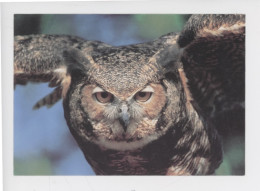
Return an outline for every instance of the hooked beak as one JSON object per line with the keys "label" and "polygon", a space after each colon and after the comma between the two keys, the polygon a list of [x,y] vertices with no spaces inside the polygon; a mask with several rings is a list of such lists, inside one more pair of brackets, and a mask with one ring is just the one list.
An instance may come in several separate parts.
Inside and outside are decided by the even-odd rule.
{"label": "hooked beak", "polygon": [[122,105],[120,109],[120,114],[119,121],[123,128],[126,133],[126,131],[128,126],[130,122],[130,114],[129,114],[127,105]]}

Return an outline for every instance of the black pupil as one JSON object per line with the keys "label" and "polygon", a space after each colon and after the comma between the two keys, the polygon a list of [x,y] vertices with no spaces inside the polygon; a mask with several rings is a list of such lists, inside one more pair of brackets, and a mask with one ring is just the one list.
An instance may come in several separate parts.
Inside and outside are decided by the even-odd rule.
{"label": "black pupil", "polygon": [[146,96],[146,92],[139,92],[139,96],[141,97],[145,97]]}
{"label": "black pupil", "polygon": [[108,93],[106,92],[102,92],[101,95],[102,98],[107,98],[108,97]]}

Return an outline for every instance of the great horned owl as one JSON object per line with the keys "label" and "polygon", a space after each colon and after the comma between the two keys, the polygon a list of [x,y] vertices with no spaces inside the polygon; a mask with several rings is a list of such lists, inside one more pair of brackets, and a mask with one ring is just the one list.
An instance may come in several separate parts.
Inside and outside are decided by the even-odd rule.
{"label": "great horned owl", "polygon": [[65,117],[71,132],[96,174],[133,175],[189,175],[212,174],[222,161],[222,151],[221,142],[214,123],[222,113],[228,112],[243,108],[244,96],[244,59],[245,19],[243,15],[192,15],[181,34],[173,33],[165,35],[154,41],[140,44],[116,47],[97,41],[89,41],[76,37],[61,35],[38,35],[16,36],[14,42],[14,84],[25,84],[29,81],[36,82],[49,82],[50,87],[55,87],[54,91],[35,104],[35,108],[52,105],[62,98]]}

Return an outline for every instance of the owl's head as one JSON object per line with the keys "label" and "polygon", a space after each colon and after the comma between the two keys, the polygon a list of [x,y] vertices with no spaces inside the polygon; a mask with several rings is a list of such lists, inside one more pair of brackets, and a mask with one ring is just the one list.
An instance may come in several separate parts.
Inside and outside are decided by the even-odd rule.
{"label": "owl's head", "polygon": [[101,52],[86,56],[81,51],[74,49],[66,52],[65,56],[71,78],[71,82],[70,87],[64,99],[65,115],[69,126],[74,136],[79,136],[81,140],[91,142],[101,147],[118,150],[130,150],[140,148],[164,135],[170,127],[181,119],[182,112],[180,107],[182,96],[180,82],[175,70],[167,71],[165,67],[169,64],[175,64],[176,57],[163,63],[163,57],[168,50],[173,51],[172,47],[155,52],[145,47],[133,47],[129,46],[119,48],[113,47],[105,49]]}

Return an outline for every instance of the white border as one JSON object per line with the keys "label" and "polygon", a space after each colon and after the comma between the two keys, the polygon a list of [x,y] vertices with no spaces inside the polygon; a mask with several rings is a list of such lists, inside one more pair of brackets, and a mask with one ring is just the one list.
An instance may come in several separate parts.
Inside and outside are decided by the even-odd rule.
{"label": "white border", "polygon": [[[203,190],[221,191],[230,190],[260,190],[259,177],[259,142],[260,128],[258,120],[259,119],[257,110],[260,106],[260,82],[259,78],[260,74],[259,70],[260,59],[259,55],[260,51],[260,35],[259,18],[260,2],[250,0],[246,1],[238,0],[221,0],[212,2],[207,0],[192,1],[182,0],[177,0],[173,1],[159,1],[109,2],[105,1],[101,2],[80,2],[72,3],[68,2],[58,3],[8,3],[2,4],[1,16],[2,22],[2,79],[3,141],[3,149],[4,191],[60,191],[84,190],[95,191],[101,191],[111,190],[115,191],[148,190],[152,191],[163,190],[194,190],[198,189]],[[159,13],[183,14],[198,13],[242,13],[246,14],[246,75],[247,80],[246,83],[246,176],[231,176],[183,177],[149,176],[114,176],[110,177],[104,176],[99,177],[77,176],[72,177],[68,176],[13,176],[13,88],[13,15],[18,13],[29,13],[34,14],[53,13],[65,13],[69,14],[90,13]]]}

